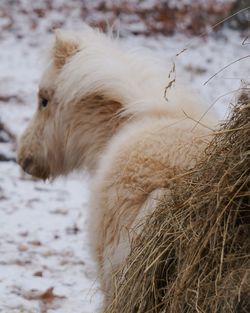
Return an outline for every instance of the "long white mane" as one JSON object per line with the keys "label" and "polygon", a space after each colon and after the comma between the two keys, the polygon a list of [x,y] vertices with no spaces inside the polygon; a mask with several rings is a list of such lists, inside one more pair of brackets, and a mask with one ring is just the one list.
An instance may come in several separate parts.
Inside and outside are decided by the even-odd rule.
{"label": "long white mane", "polygon": [[168,78],[172,67],[171,63],[167,64],[155,56],[145,48],[128,49],[119,42],[86,25],[82,32],[63,32],[63,36],[67,37],[77,42],[79,46],[78,52],[69,59],[58,76],[57,82],[60,86],[57,96],[60,102],[67,103],[73,101],[78,101],[87,95],[95,93],[104,95],[113,100],[120,102],[123,106],[123,114],[131,114],[135,115],[149,111],[164,112],[168,113],[172,116],[177,116],[184,117],[184,113],[189,114],[194,118],[199,119],[206,109],[202,104],[199,98],[192,93],[189,89],[185,89],[181,81],[181,77],[176,76],[176,82],[167,91],[167,100],[164,96],[165,90],[170,83],[172,78]]}

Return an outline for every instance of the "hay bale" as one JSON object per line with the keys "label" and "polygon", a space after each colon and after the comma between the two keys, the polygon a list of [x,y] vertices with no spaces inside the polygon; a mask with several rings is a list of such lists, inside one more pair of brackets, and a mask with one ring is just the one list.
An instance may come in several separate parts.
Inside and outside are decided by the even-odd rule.
{"label": "hay bale", "polygon": [[222,126],[205,152],[201,162],[190,172],[173,180],[170,188],[171,196],[166,196],[152,215],[148,219],[141,235],[132,244],[132,251],[123,268],[114,276],[114,300],[105,312],[112,313],[122,313],[171,312],[175,313],[192,312],[250,312],[250,101],[249,93],[241,96],[230,117]]}

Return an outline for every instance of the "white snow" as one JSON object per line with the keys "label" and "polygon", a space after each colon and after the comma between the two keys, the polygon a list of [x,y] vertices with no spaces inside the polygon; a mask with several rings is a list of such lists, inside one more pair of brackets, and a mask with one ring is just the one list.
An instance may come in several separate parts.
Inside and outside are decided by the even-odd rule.
{"label": "white snow", "polygon": [[[88,179],[84,173],[79,176],[73,175],[68,178],[45,183],[24,175],[15,162],[0,162],[0,313],[34,313],[38,312],[59,313],[95,313],[103,297],[98,290],[98,280],[96,276],[95,265],[90,257],[87,236],[88,184]],[[222,118],[228,103],[235,95],[231,92],[241,87],[241,80],[249,80],[250,62],[247,58],[232,65],[217,75],[205,85],[204,84],[211,76],[230,63],[249,54],[249,45],[242,45],[243,38],[235,31],[223,30],[216,35],[212,34],[207,38],[189,38],[179,34],[172,37],[159,36],[154,38],[130,37],[124,39],[129,46],[142,45],[149,47],[162,58],[171,59],[176,63],[178,75],[184,75],[193,88],[211,105],[220,97],[215,106]],[[36,107],[36,99],[37,83],[42,70],[41,53],[50,37],[47,32],[52,20],[67,20],[68,28],[79,28],[83,21],[76,17],[80,16],[76,5],[68,18],[64,11],[50,12],[44,19],[36,20],[38,27],[32,31],[25,16],[21,14],[19,8],[13,8],[17,28],[3,31],[0,37],[0,119],[17,137],[21,133]],[[7,155],[16,156],[16,142],[0,143],[0,151]],[[0,27],[7,24],[6,17],[0,18]],[[31,2],[22,0],[23,8],[29,6]],[[10,101],[1,101],[1,96],[10,97]],[[49,301],[49,296],[46,297],[46,292],[53,295],[53,301]],[[187,47],[188,49],[177,57],[175,55]],[[57,0],[58,7],[66,2]],[[38,1],[37,8],[44,2]],[[151,0],[146,4],[150,6]],[[93,5],[91,1],[87,5]]]}
{"label": "white snow", "polygon": [[[199,0],[198,2],[197,0],[197,5],[202,5],[203,7],[207,6],[207,7],[211,6],[220,5],[226,4],[227,5],[233,2],[235,0]],[[182,8],[185,6],[193,5],[194,1],[192,0],[183,0],[181,1],[171,0],[167,3],[172,7],[175,7]]]}

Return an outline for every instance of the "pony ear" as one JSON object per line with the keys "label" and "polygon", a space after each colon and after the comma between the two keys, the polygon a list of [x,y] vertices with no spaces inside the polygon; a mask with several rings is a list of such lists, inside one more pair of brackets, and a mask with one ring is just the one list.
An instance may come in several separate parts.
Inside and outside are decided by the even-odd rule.
{"label": "pony ear", "polygon": [[68,58],[72,57],[79,49],[79,43],[74,36],[60,30],[55,30],[55,42],[54,49],[53,54],[54,52],[54,60],[55,64],[58,69],[64,66]]}

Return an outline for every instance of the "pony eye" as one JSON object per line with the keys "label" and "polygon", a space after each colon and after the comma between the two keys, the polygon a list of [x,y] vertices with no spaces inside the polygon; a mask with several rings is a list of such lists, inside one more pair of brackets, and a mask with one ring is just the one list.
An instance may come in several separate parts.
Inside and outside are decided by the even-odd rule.
{"label": "pony eye", "polygon": [[44,108],[47,107],[48,103],[48,99],[44,98],[41,98],[40,101],[39,105],[41,105],[39,106]]}

